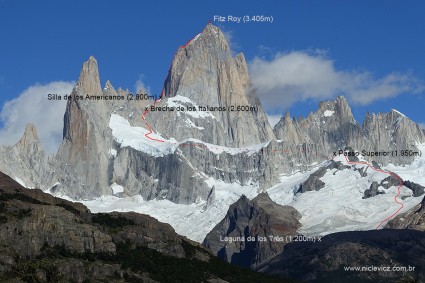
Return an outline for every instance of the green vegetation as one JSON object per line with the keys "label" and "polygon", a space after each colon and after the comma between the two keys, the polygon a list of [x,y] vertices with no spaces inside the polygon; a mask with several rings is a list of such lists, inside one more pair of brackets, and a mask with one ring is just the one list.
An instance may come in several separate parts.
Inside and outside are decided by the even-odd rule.
{"label": "green vegetation", "polygon": [[32,212],[32,209],[30,208],[25,208],[17,209],[16,211],[16,208],[8,209],[8,207],[6,203],[5,202],[1,202],[0,205],[0,223],[6,223],[8,220],[7,216],[11,217],[9,216],[15,217],[19,219],[23,219],[23,218],[31,216]]}
{"label": "green vegetation", "polygon": [[6,212],[7,209],[5,208],[7,207],[6,204],[7,203],[1,202],[0,205],[0,213],[2,213]]}
{"label": "green vegetation", "polygon": [[[124,279],[128,282],[141,282],[140,277],[133,274],[148,273],[151,278],[160,282],[204,282],[213,277],[218,277],[230,282],[290,282],[288,281],[234,266],[215,257],[211,257],[211,260],[207,262],[192,258],[177,258],[165,255],[155,250],[142,246],[135,247],[128,243],[117,245],[117,251],[115,254],[103,253],[92,253],[88,252],[81,254],[72,252],[63,247],[57,246],[53,247],[43,246],[43,259],[66,258],[75,258],[91,262],[95,262],[115,263],[120,264],[122,269],[128,271],[123,274]],[[194,254],[198,248],[184,241],[183,245],[186,252],[190,254]],[[205,252],[201,248],[200,251]]]}
{"label": "green vegetation", "polygon": [[111,228],[118,228],[130,225],[135,225],[134,221],[123,216],[111,216],[110,214],[104,213],[99,213],[97,214],[93,214],[92,219],[93,222],[98,224],[105,225]]}
{"label": "green vegetation", "polygon": [[73,206],[66,203],[58,203],[60,204],[56,204],[56,206],[61,207],[70,212],[74,214],[74,215],[78,215],[78,216],[80,215],[80,211],[74,208]]}
{"label": "green vegetation", "polygon": [[0,215],[0,224],[2,224],[7,223],[8,219],[6,216],[2,215]]}
{"label": "green vegetation", "polygon": [[44,205],[48,205],[47,203],[43,202],[40,201],[24,194],[17,192],[13,193],[4,193],[0,194],[0,201],[15,200],[19,200],[23,202],[26,202],[34,204]]}
{"label": "green vegetation", "polygon": [[57,264],[53,260],[47,259],[43,259],[41,260],[24,260],[18,261],[13,269],[12,274],[18,278],[26,282],[32,282],[36,283],[41,282],[56,282],[61,281],[62,277],[59,273]]}
{"label": "green vegetation", "polygon": [[212,277],[218,277],[230,282],[288,282],[281,279],[254,272],[254,271],[237,267],[220,260],[214,257],[208,262],[201,261],[196,259],[182,258],[176,258],[164,255],[154,250],[140,246],[131,249],[129,245],[120,245],[117,250],[116,259],[119,259],[123,268],[128,268],[134,271],[141,272],[148,272],[151,278],[163,282],[205,282]]}
{"label": "green vegetation", "polygon": [[[234,266],[217,258],[202,248],[182,239],[181,244],[185,253],[185,258],[179,258],[162,253],[143,245],[137,245],[130,242],[116,244],[123,241],[122,237],[115,237],[116,253],[100,252],[88,252],[80,253],[70,250],[65,246],[49,246],[46,242],[42,248],[38,256],[30,256],[25,250],[14,253],[13,248],[9,252],[13,253],[14,261],[10,261],[7,272],[0,272],[0,282],[14,282],[15,279],[27,282],[68,282],[73,279],[68,268],[74,267],[79,269],[77,274],[87,282],[109,282],[115,280],[129,282],[143,282],[147,277],[160,282],[206,282],[212,278],[220,278],[229,282],[288,282],[288,281]],[[67,202],[45,203],[43,198],[36,199],[34,195],[27,195],[18,190],[10,193],[0,192],[0,223],[28,217],[35,217],[39,214],[32,213],[32,209],[42,209],[34,205],[53,205],[61,207],[76,215],[82,214],[78,209]],[[136,221],[122,215],[100,213],[91,215],[91,221],[84,217],[76,217],[86,224],[95,225],[107,232],[117,233],[126,230],[126,226],[137,225]],[[19,236],[28,231],[17,228],[14,233]],[[57,210],[49,210],[49,213],[57,213]],[[204,261],[197,258],[204,258],[210,260]],[[110,272],[105,275],[105,269]],[[22,244],[18,240],[16,244]],[[172,241],[170,244],[175,245]],[[170,249],[174,249],[172,245]]]}

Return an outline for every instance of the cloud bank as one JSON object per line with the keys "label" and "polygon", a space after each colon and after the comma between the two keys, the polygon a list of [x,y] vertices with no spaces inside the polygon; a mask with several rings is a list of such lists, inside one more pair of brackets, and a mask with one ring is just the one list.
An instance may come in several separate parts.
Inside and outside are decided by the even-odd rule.
{"label": "cloud bank", "polygon": [[45,149],[48,153],[52,153],[56,152],[62,140],[63,122],[63,117],[66,106],[66,100],[56,101],[46,99],[49,93],[61,95],[70,94],[75,83],[63,81],[57,81],[46,84],[36,84],[27,88],[16,98],[5,103],[0,113],[0,119],[3,125],[0,131],[0,144],[7,145],[12,145],[18,142],[22,136],[27,123],[32,123],[36,125],[39,137]]}
{"label": "cloud bank", "polygon": [[250,64],[250,73],[252,85],[265,107],[269,111],[282,113],[295,103],[301,101],[305,101],[309,99],[318,100],[330,99],[342,94],[353,104],[366,105],[381,99],[392,98],[407,93],[419,94],[425,91],[425,84],[410,74],[392,73],[377,79],[373,74],[367,71],[345,70],[337,70],[333,61],[327,58],[324,52],[318,51],[314,53],[296,51],[288,53],[279,53],[271,60],[265,60],[257,57]]}

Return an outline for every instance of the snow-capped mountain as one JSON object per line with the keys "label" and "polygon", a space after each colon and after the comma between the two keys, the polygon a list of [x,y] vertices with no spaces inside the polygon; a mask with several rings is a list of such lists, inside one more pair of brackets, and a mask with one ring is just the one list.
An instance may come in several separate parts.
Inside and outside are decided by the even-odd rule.
{"label": "snow-capped mountain", "polygon": [[[272,130],[259,101],[249,86],[249,77],[244,56],[240,54],[234,57],[222,32],[210,23],[198,36],[177,50],[165,81],[163,94],[159,100],[129,100],[130,93],[121,89],[115,90],[109,80],[101,87],[97,60],[92,56],[83,65],[78,82],[70,95],[64,115],[63,141],[55,157],[48,159],[44,153],[33,126],[28,127],[21,141],[13,147],[0,147],[0,156],[7,161],[0,164],[0,170],[29,187],[39,187],[52,193],[76,200],[85,200],[85,204],[94,211],[133,210],[146,213],[174,226],[177,232],[200,242],[211,229],[223,219],[229,206],[243,194],[251,198],[267,190],[272,200],[280,204],[293,206],[302,214],[300,232],[321,234],[352,229],[373,229],[398,209],[394,196],[401,189],[399,200],[403,202],[402,212],[418,204],[421,197],[402,184],[385,183],[390,171],[407,180],[423,185],[423,158],[417,155],[424,151],[425,134],[418,125],[394,109],[389,113],[368,114],[362,127],[356,122],[344,97],[321,103],[317,111],[305,118],[293,119],[287,113]],[[347,147],[359,152],[394,151],[406,151],[418,154],[363,157],[363,161],[371,164],[349,164],[350,159],[334,153]],[[123,100],[86,99],[85,96],[94,97],[123,96]]]}

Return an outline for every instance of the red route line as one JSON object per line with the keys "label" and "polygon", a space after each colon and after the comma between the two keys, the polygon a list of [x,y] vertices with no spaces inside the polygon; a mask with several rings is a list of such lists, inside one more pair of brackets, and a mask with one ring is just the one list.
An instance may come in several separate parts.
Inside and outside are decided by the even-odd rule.
{"label": "red route line", "polygon": [[[152,129],[148,123],[145,118],[146,115],[149,111],[149,107],[147,107],[142,115],[142,119],[145,123],[149,130],[149,133],[146,133],[145,136],[148,139],[160,142],[165,142],[164,140],[153,138],[149,136],[153,133],[152,130]],[[186,46],[192,42],[196,37],[200,35],[200,33],[199,33],[191,39],[185,44],[184,45],[179,47],[179,49],[175,52],[174,57],[174,59],[176,55],[178,50],[186,48]],[[155,106],[157,102],[161,100],[165,93],[165,80],[164,82],[160,97],[154,101],[154,106]],[[170,71],[171,69],[171,65],[169,70]]]}
{"label": "red route line", "polygon": [[383,223],[389,220],[399,213],[400,210],[404,207],[403,203],[399,202],[397,198],[400,194],[401,187],[405,186],[404,185],[404,181],[396,174],[390,171],[384,171],[380,169],[374,168],[373,166],[366,162],[350,162],[347,157],[348,156],[344,156],[348,164],[359,164],[366,165],[372,169],[378,172],[379,172],[393,176],[400,182],[400,184],[397,189],[398,189],[398,193],[394,196],[394,201],[401,206],[397,209],[398,210],[385,219],[380,222],[375,229],[377,230]]}
{"label": "red route line", "polygon": [[[399,211],[405,206],[396,199],[400,194],[401,187],[403,187],[404,183],[402,179],[396,174],[392,172],[388,171],[384,171],[380,169],[375,168],[367,162],[350,162],[345,154],[344,156],[348,164],[359,164],[366,165],[375,171],[394,176],[401,183],[398,187],[398,193],[394,197],[395,202],[400,205],[397,211],[385,219],[380,222],[375,229],[377,230],[382,224],[392,218],[399,213]],[[164,140],[153,138],[149,136],[153,133],[152,129],[148,123],[145,118],[146,115],[149,111],[149,107],[147,107],[141,117],[145,123],[149,130],[149,133],[146,133],[145,136],[147,138],[159,142],[165,142]],[[174,57],[176,56],[178,50],[186,48],[199,34],[197,34],[185,44],[179,47],[179,49],[175,52]],[[161,93],[160,97],[154,101],[154,107],[157,102],[161,100],[165,93],[165,80]],[[193,146],[203,148],[209,148],[205,145],[201,144],[190,144],[190,146]],[[273,152],[279,152],[286,153],[288,150],[283,150],[281,151],[277,150],[273,150]],[[185,146],[189,145],[189,144],[181,144],[178,146]],[[239,151],[243,151],[240,148]],[[169,70],[171,70],[171,65]],[[170,143],[172,142],[167,142]]]}

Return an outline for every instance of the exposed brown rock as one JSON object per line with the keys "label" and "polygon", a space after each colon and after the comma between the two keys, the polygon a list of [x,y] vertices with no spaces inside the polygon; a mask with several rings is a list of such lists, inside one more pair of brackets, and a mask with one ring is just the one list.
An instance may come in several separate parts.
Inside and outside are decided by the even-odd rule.
{"label": "exposed brown rock", "polygon": [[[271,200],[267,193],[262,193],[252,200],[243,196],[235,203],[230,206],[225,218],[208,233],[203,243],[207,247],[211,249],[217,256],[234,264],[252,268],[270,259],[274,256],[282,252],[284,246],[288,242],[286,236],[292,236],[297,235],[297,230],[302,226],[298,220],[302,217],[297,210],[292,207],[278,205]],[[231,240],[233,241],[226,241],[226,237]]]}

